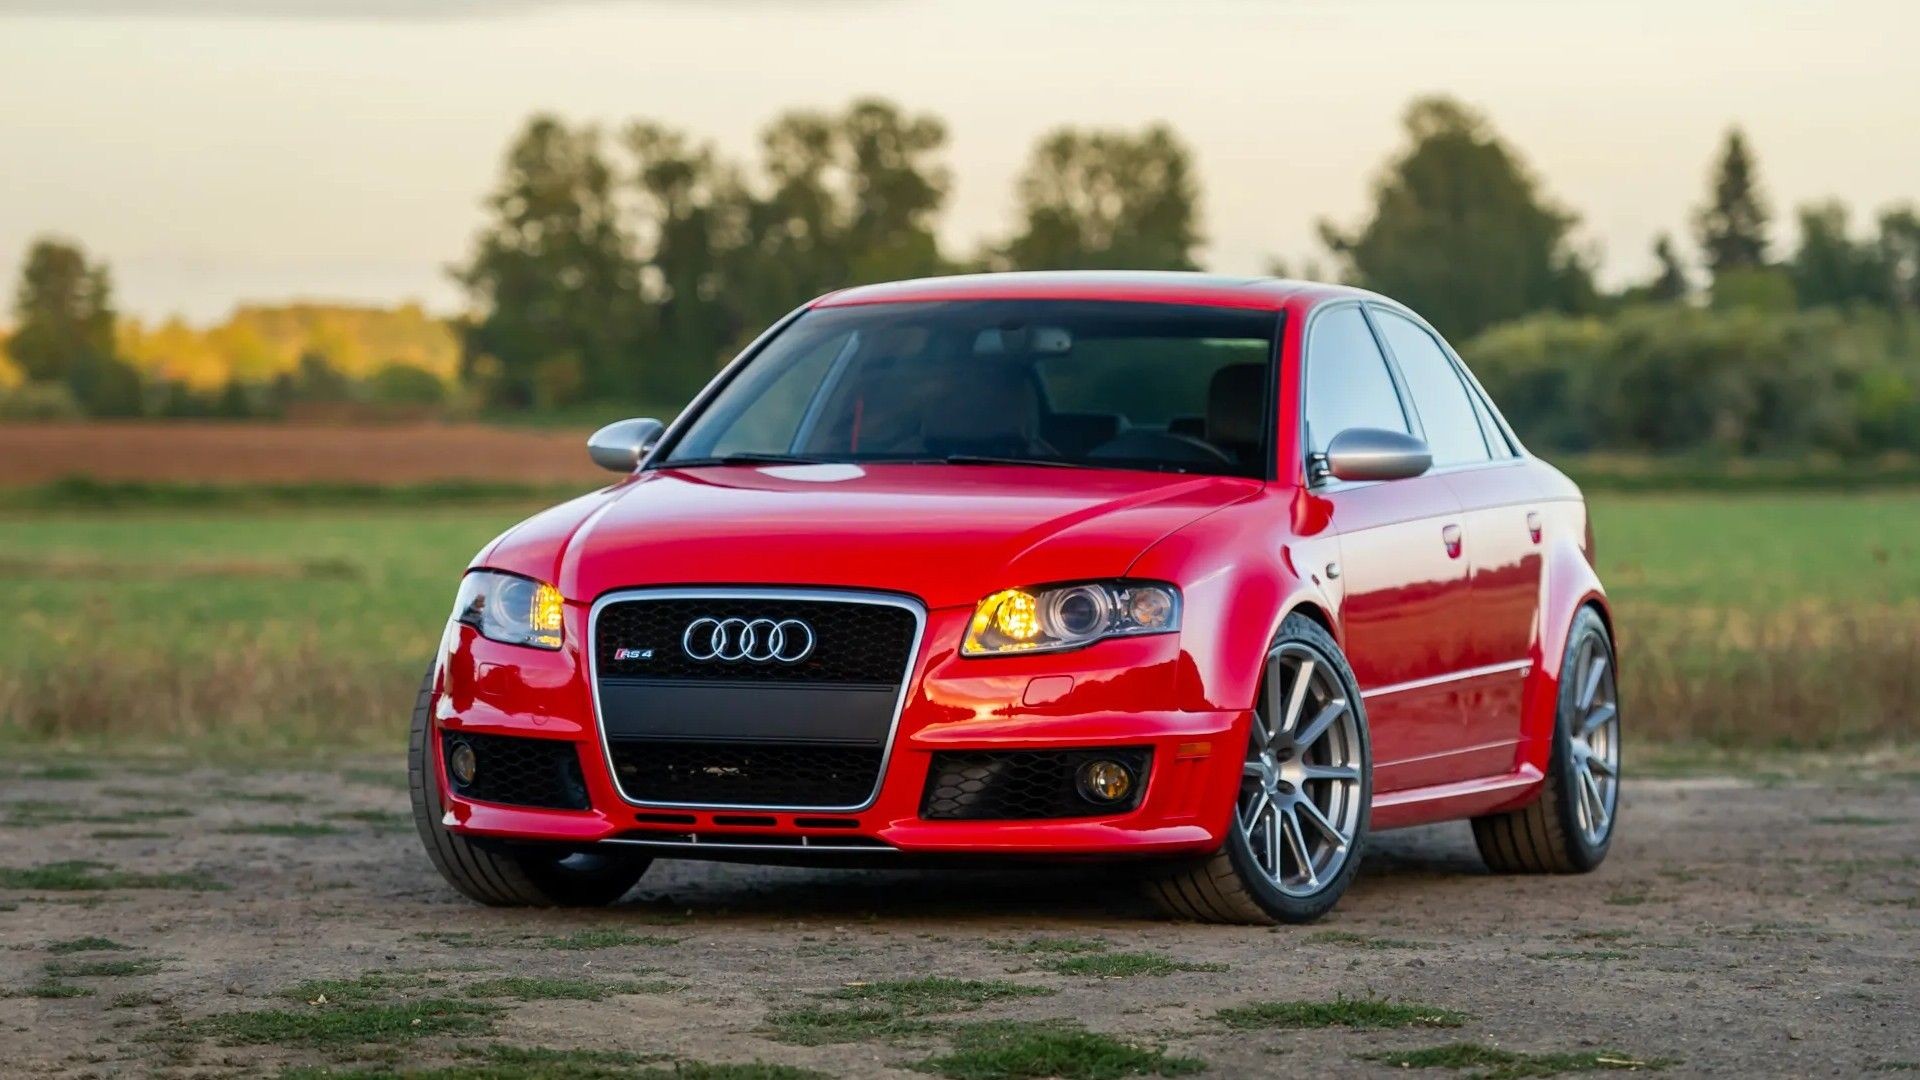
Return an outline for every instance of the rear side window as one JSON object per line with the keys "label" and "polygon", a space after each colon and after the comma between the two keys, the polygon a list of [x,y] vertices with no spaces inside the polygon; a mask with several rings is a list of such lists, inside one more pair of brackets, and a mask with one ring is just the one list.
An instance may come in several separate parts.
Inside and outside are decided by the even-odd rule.
{"label": "rear side window", "polygon": [[1306,392],[1306,441],[1311,453],[1324,452],[1335,435],[1352,428],[1375,428],[1407,433],[1411,430],[1383,356],[1358,305],[1339,308],[1323,313],[1313,323],[1307,349]]}
{"label": "rear side window", "polygon": [[1393,312],[1375,308],[1376,322],[1408,386],[1414,407],[1421,419],[1436,467],[1487,461],[1490,456],[1475,407],[1466,387],[1447,355],[1426,329]]}

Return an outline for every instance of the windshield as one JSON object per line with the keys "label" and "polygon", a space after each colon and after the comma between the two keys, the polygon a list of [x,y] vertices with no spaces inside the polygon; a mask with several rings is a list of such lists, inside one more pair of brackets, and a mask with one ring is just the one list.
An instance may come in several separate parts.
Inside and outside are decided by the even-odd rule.
{"label": "windshield", "polygon": [[720,391],[655,465],[793,460],[844,462],[918,461],[966,464],[1008,461],[1265,477],[1269,460],[1270,366],[1279,317],[1276,313],[1175,305],[1074,301],[969,301],[829,307],[808,312],[778,336]]}

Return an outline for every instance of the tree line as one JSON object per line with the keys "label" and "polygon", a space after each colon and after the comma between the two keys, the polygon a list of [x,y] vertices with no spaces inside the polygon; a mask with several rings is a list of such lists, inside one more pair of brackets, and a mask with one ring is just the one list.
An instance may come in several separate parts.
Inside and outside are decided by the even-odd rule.
{"label": "tree line", "polygon": [[[470,297],[469,313],[450,322],[459,355],[453,392],[475,407],[503,411],[559,408],[583,402],[681,401],[761,328],[809,297],[855,283],[974,270],[1115,268],[1196,269],[1203,240],[1200,183],[1191,150],[1164,124],[1129,130],[1059,128],[1037,141],[1014,185],[1014,228],[966,253],[943,251],[938,229],[951,189],[943,121],[876,98],[835,111],[792,111],[766,125],[752,154],[735,159],[694,134],[644,119],[614,130],[537,115],[511,141],[471,252],[451,271]],[[1405,300],[1457,343],[1530,441],[1544,448],[1775,451],[1815,447],[1850,454],[1920,446],[1920,217],[1911,205],[1884,209],[1862,234],[1835,200],[1797,208],[1798,245],[1780,253],[1754,152],[1736,127],[1717,150],[1684,243],[1665,233],[1654,241],[1655,275],[1614,291],[1596,283],[1597,253],[1578,242],[1578,215],[1558,202],[1483,114],[1451,98],[1415,100],[1403,116],[1404,145],[1381,167],[1361,221],[1318,223],[1332,272],[1304,263],[1302,276],[1329,276]],[[79,409],[104,416],[176,409],[216,391],[170,375],[182,367],[116,339],[107,271],[71,245],[45,240],[27,254],[7,349],[28,386],[61,385]],[[415,367],[403,357],[327,382],[341,367],[319,346],[301,353],[306,384],[365,396],[382,367]],[[258,376],[235,368],[220,392],[237,410],[264,396]],[[280,398],[306,392],[280,371]]]}

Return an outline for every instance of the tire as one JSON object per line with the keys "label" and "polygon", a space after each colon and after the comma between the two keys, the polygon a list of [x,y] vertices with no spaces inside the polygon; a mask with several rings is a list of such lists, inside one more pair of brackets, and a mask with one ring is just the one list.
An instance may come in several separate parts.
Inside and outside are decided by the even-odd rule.
{"label": "tire", "polygon": [[1487,866],[1496,873],[1585,873],[1599,866],[1609,850],[1618,820],[1620,726],[1614,649],[1605,625],[1593,608],[1583,607],[1576,615],[1567,641],[1546,779],[1536,800],[1524,808],[1472,819],[1475,841]]}
{"label": "tire", "polygon": [[[1371,752],[1363,703],[1350,668],[1328,631],[1303,615],[1288,616],[1270,650],[1244,756],[1246,762],[1224,845],[1208,857],[1167,867],[1146,882],[1149,897],[1171,917],[1204,922],[1265,925],[1312,922],[1333,907],[1357,873],[1365,845],[1371,800]],[[1290,713],[1289,700],[1303,670],[1310,687]],[[1289,858],[1300,881],[1287,882]],[[1269,749],[1282,760],[1279,766],[1264,758]],[[1328,828],[1318,827],[1309,815],[1314,813]]]}
{"label": "tire", "polygon": [[411,722],[408,776],[415,824],[430,860],[446,881],[469,899],[491,906],[578,907],[606,906],[625,896],[651,864],[649,858],[530,850],[524,854],[480,844],[454,833],[441,824],[445,812],[440,793],[439,758],[431,731],[432,674],[430,670],[418,691]]}

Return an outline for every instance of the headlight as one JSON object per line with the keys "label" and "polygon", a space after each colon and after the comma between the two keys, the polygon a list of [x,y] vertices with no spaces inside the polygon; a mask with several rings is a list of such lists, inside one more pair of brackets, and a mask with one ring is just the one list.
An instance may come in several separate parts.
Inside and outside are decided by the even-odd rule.
{"label": "headlight", "polygon": [[977,605],[962,648],[962,655],[978,656],[1061,650],[1088,644],[1105,638],[1178,631],[1180,620],[1180,593],[1175,587],[1166,584],[1113,581],[1000,591],[985,598]]}
{"label": "headlight", "polygon": [[481,570],[468,573],[461,583],[454,609],[454,620],[473,627],[483,636],[498,642],[557,650],[563,643],[562,621],[563,601],[558,589],[548,584],[512,574]]}

